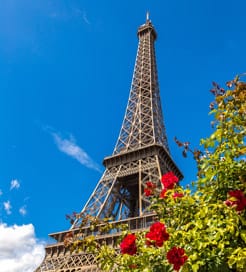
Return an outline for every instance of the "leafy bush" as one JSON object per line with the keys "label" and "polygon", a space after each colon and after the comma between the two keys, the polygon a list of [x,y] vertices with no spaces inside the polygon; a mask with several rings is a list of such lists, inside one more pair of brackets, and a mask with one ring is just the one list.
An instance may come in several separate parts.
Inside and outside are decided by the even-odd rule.
{"label": "leafy bush", "polygon": [[[171,173],[165,173],[161,179],[162,189],[150,181],[146,183],[145,193],[152,201],[150,209],[156,213],[157,221],[153,223],[149,230],[132,233],[126,230],[122,230],[122,238],[118,248],[101,245],[98,256],[99,266],[104,271],[136,271],[143,272],[188,271],[200,272],[207,271],[246,271],[246,221],[245,217],[246,199],[245,195],[246,191],[246,148],[245,144],[246,132],[246,83],[240,81],[238,77],[226,84],[230,88],[226,91],[214,82],[212,91],[215,99],[210,105],[211,113],[214,117],[212,124],[214,131],[208,138],[201,140],[202,150],[192,150],[187,142],[183,143],[176,139],[176,143],[182,148],[184,157],[190,151],[193,155],[198,167],[197,180],[193,185],[195,190],[181,188],[178,184],[178,179]],[[99,249],[94,243],[94,248]]]}

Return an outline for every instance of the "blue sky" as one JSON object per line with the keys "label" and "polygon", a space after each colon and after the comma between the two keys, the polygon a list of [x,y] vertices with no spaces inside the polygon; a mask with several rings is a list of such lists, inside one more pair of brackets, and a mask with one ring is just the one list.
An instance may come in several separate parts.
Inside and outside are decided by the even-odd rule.
{"label": "blue sky", "polygon": [[104,157],[112,154],[122,122],[129,93],[136,54],[138,41],[136,34],[137,28],[145,22],[146,11],[150,10],[150,18],[157,31],[156,51],[161,98],[169,144],[173,158],[182,171],[185,177],[183,184],[189,184],[196,176],[195,164],[191,158],[184,159],[173,140],[175,135],[181,140],[190,141],[194,147],[198,146],[200,138],[208,136],[211,132],[208,111],[212,96],[209,92],[211,82],[215,81],[222,85],[236,75],[245,72],[245,57],[246,39],[245,16],[246,2],[242,0],[230,1],[215,0],[137,1],[41,0],[0,0],[0,122],[1,126],[0,141],[0,231],[0,266],[8,268],[14,264],[10,271],[32,271],[33,267],[20,261],[21,257],[5,247],[7,238],[9,247],[18,248],[23,242],[23,232],[30,238],[31,248],[39,253],[20,251],[36,258],[32,265],[37,265],[43,253],[43,243],[47,242],[49,233],[65,230],[69,228],[69,224],[65,219],[65,215],[74,211],[80,211],[100,178],[104,168],[101,163]]}

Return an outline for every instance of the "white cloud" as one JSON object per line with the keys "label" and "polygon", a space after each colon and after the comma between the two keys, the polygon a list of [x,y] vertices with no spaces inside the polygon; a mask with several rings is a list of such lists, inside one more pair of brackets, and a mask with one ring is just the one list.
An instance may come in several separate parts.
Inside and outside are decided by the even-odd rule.
{"label": "white cloud", "polygon": [[87,24],[90,25],[91,23],[88,18],[86,11],[82,9],[77,5],[75,5],[72,3],[64,5],[61,5],[63,4],[56,6],[50,6],[49,15],[48,13],[49,18],[59,20],[67,21],[75,19],[79,19],[82,18],[82,21]]}
{"label": "white cloud", "polygon": [[1,272],[32,272],[39,266],[42,261],[44,257],[45,252],[44,247],[44,242],[38,241],[35,237],[34,226],[31,224],[19,226],[15,225],[11,226],[7,226],[6,224],[0,224],[0,268]]}
{"label": "white cloud", "polygon": [[11,210],[12,208],[10,201],[9,200],[5,202],[3,202],[4,208],[4,209],[9,216],[12,212]]}
{"label": "white cloud", "polygon": [[86,12],[84,10],[82,17],[85,23],[89,25],[90,24],[90,20],[89,22]]}
{"label": "white cloud", "polygon": [[18,189],[20,186],[20,182],[16,179],[12,180],[11,181],[10,190],[14,189]]}
{"label": "white cloud", "polygon": [[87,167],[95,170],[101,172],[99,167],[98,164],[93,161],[84,150],[77,145],[74,138],[72,137],[71,137],[68,139],[63,138],[61,137],[56,133],[51,133],[59,150],[70,156],[78,161],[83,165]]}
{"label": "white cloud", "polygon": [[25,216],[27,212],[26,207],[27,206],[23,206],[19,209],[19,213],[24,216],[24,214]]}

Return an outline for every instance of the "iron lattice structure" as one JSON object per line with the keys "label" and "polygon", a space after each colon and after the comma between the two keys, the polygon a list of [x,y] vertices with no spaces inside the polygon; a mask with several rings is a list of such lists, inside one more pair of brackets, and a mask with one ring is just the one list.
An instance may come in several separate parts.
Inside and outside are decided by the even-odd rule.
{"label": "iron lattice structure", "polygon": [[[156,61],[154,43],[157,37],[157,33],[147,15],[146,23],[139,27],[138,32],[139,43],[131,87],[128,103],[119,136],[115,147],[112,156],[106,157],[103,162],[105,170],[94,191],[82,210],[82,214],[94,216],[100,218],[113,218],[115,222],[127,222],[130,230],[146,228],[153,221],[153,215],[148,210],[149,200],[144,194],[145,185],[147,181],[152,181],[159,185],[162,174],[170,171],[174,172],[181,180],[184,177],[170,156],[164,124],[161,106]],[[63,242],[64,237],[70,230],[77,234],[80,223],[79,218],[69,231],[51,234],[50,236],[56,239],[58,243],[46,247],[46,255],[45,259],[37,271],[61,272],[98,271],[95,259],[93,255],[84,253],[72,253],[64,247]],[[108,244],[114,244],[116,233],[105,238]],[[102,238],[97,237],[98,241]]]}

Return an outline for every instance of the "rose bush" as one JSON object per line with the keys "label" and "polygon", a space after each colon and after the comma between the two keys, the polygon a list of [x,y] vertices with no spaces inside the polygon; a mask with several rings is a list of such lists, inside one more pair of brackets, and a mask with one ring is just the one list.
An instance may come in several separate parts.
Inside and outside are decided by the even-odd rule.
{"label": "rose bush", "polygon": [[150,209],[156,213],[157,221],[150,226],[149,230],[137,232],[133,234],[122,230],[122,238],[119,243],[120,253],[117,248],[105,245],[101,246],[98,256],[99,265],[102,271],[133,271],[137,272],[194,271],[204,272],[209,271],[215,272],[240,271],[246,271],[246,172],[246,83],[240,81],[238,77],[226,84],[230,88],[226,91],[214,82],[212,92],[215,100],[210,105],[211,113],[214,117],[212,124],[214,131],[208,138],[201,140],[202,150],[192,150],[188,142],[182,142],[176,139],[176,143],[183,148],[183,154],[186,158],[189,151],[193,154],[198,170],[197,181],[193,183],[193,190],[181,188],[178,184],[178,178],[171,172],[165,173],[160,181],[161,187],[149,181],[144,189],[145,194],[151,201]]}

